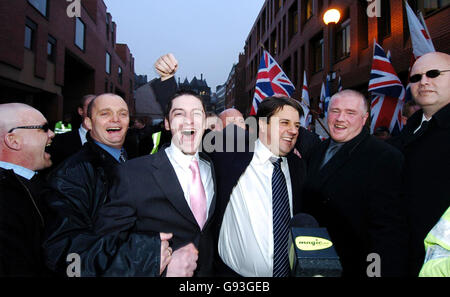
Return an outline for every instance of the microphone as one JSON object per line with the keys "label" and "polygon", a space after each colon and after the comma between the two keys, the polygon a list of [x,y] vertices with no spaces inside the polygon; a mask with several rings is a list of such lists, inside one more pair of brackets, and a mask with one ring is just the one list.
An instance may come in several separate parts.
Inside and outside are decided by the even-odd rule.
{"label": "microphone", "polygon": [[342,273],[342,267],[338,256],[326,228],[320,228],[316,219],[311,215],[303,213],[299,213],[292,218],[290,224],[291,229],[290,248],[290,262],[292,275],[298,277],[340,277]]}

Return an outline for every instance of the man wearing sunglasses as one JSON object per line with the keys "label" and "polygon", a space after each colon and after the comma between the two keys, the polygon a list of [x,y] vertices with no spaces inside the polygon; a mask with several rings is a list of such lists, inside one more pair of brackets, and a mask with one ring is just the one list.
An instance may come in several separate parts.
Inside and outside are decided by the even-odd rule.
{"label": "man wearing sunglasses", "polygon": [[49,154],[45,152],[45,148],[49,145],[55,135],[48,127],[47,121],[42,113],[28,105],[16,103],[0,104],[0,276],[39,276],[47,273],[45,267],[40,247],[44,223],[43,210],[38,198],[41,184],[37,171],[49,167],[52,163]]}
{"label": "man wearing sunglasses", "polygon": [[411,276],[417,276],[424,261],[425,251],[423,242],[427,234],[434,226],[450,204],[450,189],[448,185],[450,177],[450,55],[438,52],[433,52],[424,55],[417,59],[411,70],[410,81],[412,94],[415,101],[422,109],[414,113],[408,120],[400,136],[391,142],[402,150],[405,156],[405,164],[403,176],[405,197],[410,231],[410,272]]}

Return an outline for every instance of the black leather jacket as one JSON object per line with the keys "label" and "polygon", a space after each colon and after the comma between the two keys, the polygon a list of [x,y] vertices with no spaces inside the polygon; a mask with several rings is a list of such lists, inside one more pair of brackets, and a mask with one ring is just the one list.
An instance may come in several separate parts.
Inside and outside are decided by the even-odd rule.
{"label": "black leather jacket", "polygon": [[[66,258],[73,252],[80,256],[81,268],[81,276],[159,276],[160,266],[160,237],[155,235],[139,234],[125,235],[121,233],[113,233],[100,236],[95,231],[95,225],[97,214],[101,206],[108,201],[107,196],[112,169],[119,164],[110,154],[101,148],[88,136],[88,141],[79,152],[68,158],[51,173],[48,179],[48,188],[44,190],[43,197],[48,207],[48,219],[43,246],[45,254],[46,265],[52,270],[66,276],[68,265],[74,261]],[[126,236],[132,236],[131,240]],[[124,240],[128,244],[123,244]]]}
{"label": "black leather jacket", "polygon": [[37,175],[29,181],[17,175],[11,170],[7,170],[0,168],[0,277],[5,276],[44,276],[48,275],[48,271],[46,271],[40,247],[42,233],[44,226],[44,220],[42,208],[39,203],[38,196],[38,189],[40,182]]}

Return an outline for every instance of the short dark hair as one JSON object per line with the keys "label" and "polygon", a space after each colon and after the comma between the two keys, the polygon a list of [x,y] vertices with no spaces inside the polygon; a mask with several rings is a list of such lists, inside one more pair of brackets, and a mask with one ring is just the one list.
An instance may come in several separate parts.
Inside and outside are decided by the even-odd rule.
{"label": "short dark hair", "polygon": [[98,95],[93,98],[88,105],[87,110],[87,118],[88,116],[91,120],[92,113],[92,110],[94,105],[97,98],[105,95],[116,96],[122,98],[122,100],[124,100],[128,107],[128,103],[119,95],[112,93],[104,93],[99,95]]}
{"label": "short dark hair", "polygon": [[92,94],[88,94],[84,96],[83,96],[80,101],[79,104],[79,106],[77,107],[83,108],[84,105],[86,101],[92,97],[96,97],[96,95]]}
{"label": "short dark hair", "polygon": [[299,102],[289,97],[276,97],[272,96],[266,98],[259,104],[257,113],[255,118],[258,120],[261,118],[267,118],[267,123],[269,123],[271,117],[285,106],[290,106],[297,110],[299,114],[300,119],[304,114]]}
{"label": "short dark hair", "polygon": [[192,96],[196,98],[201,102],[203,110],[205,113],[206,115],[206,108],[203,100],[201,96],[197,94],[197,93],[190,90],[185,90],[181,89],[183,90],[179,90],[171,97],[170,98],[168,102],[165,110],[164,117],[165,119],[169,119],[169,117],[170,111],[173,105],[173,100],[181,96],[186,95]]}

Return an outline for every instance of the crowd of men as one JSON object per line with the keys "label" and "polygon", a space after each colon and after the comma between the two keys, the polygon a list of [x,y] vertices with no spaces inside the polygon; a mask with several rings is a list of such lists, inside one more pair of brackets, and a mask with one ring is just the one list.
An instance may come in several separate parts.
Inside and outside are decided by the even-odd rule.
{"label": "crowd of men", "polygon": [[[178,90],[174,77],[179,63],[172,54],[163,55],[154,65],[160,77],[152,86],[165,114],[161,141],[131,146],[126,141],[130,120],[128,106],[121,96],[113,94],[89,95],[82,97],[78,111],[83,124],[77,129],[55,136],[42,113],[30,106],[19,103],[0,104],[0,276],[69,276],[71,256],[76,255],[80,261],[80,276],[198,276],[286,277],[290,275],[289,252],[289,222],[296,213],[312,214],[322,227],[327,228],[341,262],[344,277],[367,277],[367,255],[377,253],[381,260],[381,276],[417,276],[422,268],[422,275],[450,275],[450,228],[439,220],[450,206],[450,192],[447,184],[450,179],[450,55],[442,53],[429,53],[418,59],[411,69],[411,92],[419,109],[413,113],[399,136],[383,140],[368,133],[368,103],[364,95],[354,90],[344,90],[333,95],[329,103],[327,122],[330,138],[323,141],[299,124],[304,112],[296,100],[286,97],[268,97],[260,103],[255,120],[256,126],[251,126],[237,109],[227,109],[219,115],[207,114],[201,97],[190,91]],[[141,139],[154,131],[144,130],[145,122],[136,124],[144,132],[128,133],[128,139]],[[433,228],[432,239],[424,248],[424,240]]]}

